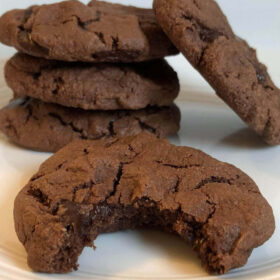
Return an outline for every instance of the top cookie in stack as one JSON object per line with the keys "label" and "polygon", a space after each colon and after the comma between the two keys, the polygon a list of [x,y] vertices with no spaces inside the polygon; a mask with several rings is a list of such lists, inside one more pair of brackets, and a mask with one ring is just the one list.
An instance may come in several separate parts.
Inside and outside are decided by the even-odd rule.
{"label": "top cookie in stack", "polygon": [[136,62],[154,59],[177,53],[176,49],[169,40],[157,24],[153,11],[150,9],[143,9],[102,2],[93,1],[87,6],[77,1],[67,1],[59,3],[32,7],[25,10],[13,10],[3,15],[0,20],[0,42],[14,47],[19,51],[33,56],[56,60],[69,61],[98,62]]}
{"label": "top cookie in stack", "polygon": [[94,0],[85,5],[77,1],[67,1],[50,5],[34,6],[24,10],[13,10],[0,17],[0,42],[14,47],[20,52],[8,61],[5,68],[5,77],[8,85],[14,92],[14,98],[22,98],[13,102],[0,112],[0,129],[18,144],[33,149],[54,152],[75,138],[96,139],[118,135],[134,135],[146,129],[162,138],[179,131],[180,113],[177,107],[172,104],[179,92],[179,82],[176,74],[163,58],[179,53],[157,24],[154,14],[152,10],[114,4]]}

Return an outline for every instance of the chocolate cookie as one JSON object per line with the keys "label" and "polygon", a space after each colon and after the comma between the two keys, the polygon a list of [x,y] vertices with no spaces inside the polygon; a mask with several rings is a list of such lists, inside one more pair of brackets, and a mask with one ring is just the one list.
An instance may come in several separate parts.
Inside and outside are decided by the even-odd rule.
{"label": "chocolate cookie", "polygon": [[[64,2],[49,5],[35,6],[29,8],[25,10],[12,10],[3,15],[0,19],[0,41],[7,45],[13,46],[20,51],[35,56],[58,60],[69,61],[104,62],[130,62],[147,60],[164,56],[179,53],[162,31],[156,24],[155,18],[150,9],[145,12],[141,10],[141,17],[137,17],[135,12],[125,13],[130,11],[124,7],[121,13],[122,7],[117,6],[115,11],[113,6],[99,3],[90,7],[83,4],[77,1],[62,1]],[[159,39],[158,44],[153,39]]]}
{"label": "chocolate cookie", "polygon": [[164,106],[171,105],[179,92],[179,81],[176,73],[168,64],[165,60],[157,60],[127,65],[119,64],[99,64],[65,63],[37,58],[22,54],[16,54],[7,64],[5,68],[5,73],[7,84],[11,87],[14,92],[16,97],[29,96],[48,102],[57,103],[69,107],[77,107],[85,109],[106,110],[129,109],[140,109],[150,106]]}
{"label": "chocolate cookie", "polygon": [[149,58],[160,58],[164,57],[168,55],[173,55],[178,54],[178,51],[164,33],[157,23],[154,13],[152,9],[145,9],[132,6],[128,6],[100,1],[92,0],[88,5],[97,9],[102,13],[107,14],[115,14],[126,15],[128,14],[138,16],[140,26],[147,38],[149,43]]}
{"label": "chocolate cookie", "polygon": [[245,174],[234,166],[216,160],[200,151],[186,147],[176,147],[164,140],[160,140],[151,134],[144,133],[136,136],[93,141],[84,140],[74,141],[45,162],[18,195],[15,201],[14,212],[15,228],[19,238],[27,250],[29,266],[36,271],[65,273],[77,268],[77,259],[85,246],[93,246],[93,240],[101,233],[143,227],[152,227],[178,234],[187,242],[191,244],[201,259],[203,265],[208,271],[222,274],[233,268],[244,265],[254,248],[261,245],[272,235],[275,226],[272,209],[263,197],[255,183]]}
{"label": "chocolate cookie", "polygon": [[135,135],[143,131],[148,131],[154,134],[158,137],[164,138],[178,132],[180,125],[180,110],[174,105],[169,107],[153,108],[152,107],[137,111],[86,111],[79,109],[68,108],[49,103],[44,103],[35,99],[20,99],[12,102],[5,108],[0,111],[0,130],[8,136],[11,140],[17,144],[31,149],[50,152],[54,152],[58,150],[75,139],[101,139],[116,136],[120,136]]}
{"label": "chocolate cookie", "polygon": [[255,50],[249,47],[246,42],[235,36],[226,18],[214,0],[154,0],[154,8],[158,22],[171,40],[193,65],[205,78],[216,91],[217,94],[250,126],[269,144],[273,145],[280,144],[280,90],[274,85],[269,76],[265,66],[258,61]]}

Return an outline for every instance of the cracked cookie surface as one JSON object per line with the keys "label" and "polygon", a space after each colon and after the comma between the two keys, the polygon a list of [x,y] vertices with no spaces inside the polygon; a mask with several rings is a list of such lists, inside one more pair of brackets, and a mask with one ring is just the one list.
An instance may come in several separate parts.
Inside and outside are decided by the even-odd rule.
{"label": "cracked cookie surface", "polygon": [[122,136],[135,135],[144,131],[149,131],[158,137],[163,138],[177,133],[180,126],[180,112],[176,105],[161,108],[153,107],[134,111],[130,110],[110,111],[86,111],[79,109],[69,108],[54,104],[42,102],[38,100],[25,98],[12,101],[8,106],[0,111],[0,130],[4,133],[15,143],[24,147],[36,150],[50,152],[55,152],[75,139],[100,139],[118,136]]}
{"label": "cracked cookie surface", "polygon": [[175,45],[185,56],[196,69],[200,72],[213,88],[216,92],[235,112],[269,144],[274,145],[280,144],[280,91],[273,83],[269,75],[265,66],[258,61],[255,50],[249,47],[245,41],[235,36],[226,18],[214,0],[154,0],[154,8],[158,22],[165,32]]}
{"label": "cracked cookie surface", "polygon": [[154,13],[152,9],[145,9],[132,6],[128,6],[100,1],[94,0],[91,0],[88,5],[94,7],[100,11],[105,14],[117,14],[124,15],[128,14],[138,16],[140,26],[144,33],[147,37],[149,44],[149,58],[160,58],[164,57],[168,55],[173,55],[178,54],[178,51],[167,37],[158,24],[155,17]]}
{"label": "cracked cookie surface", "polygon": [[275,226],[272,209],[263,197],[255,183],[244,173],[232,165],[218,161],[198,150],[186,147],[176,147],[165,140],[161,140],[149,133],[143,133],[136,136],[93,141],[85,140],[75,141],[65,147],[41,165],[39,170],[17,196],[14,208],[15,229],[28,254],[28,264],[33,270],[52,273],[57,272],[65,273],[77,268],[77,259],[85,246],[93,246],[94,239],[101,233],[143,227],[156,228],[177,234],[193,247],[207,270],[216,273],[224,273],[233,268],[244,265],[254,248],[261,245],[272,235]]}
{"label": "cracked cookie surface", "polygon": [[[179,53],[163,33],[159,27],[142,30],[139,17],[132,13],[120,13],[120,8],[115,11],[112,7],[108,9],[100,3],[97,5],[87,6],[78,1],[65,1],[60,3],[38,6],[33,6],[24,10],[13,10],[6,13],[0,18],[0,42],[14,47],[21,52],[34,56],[66,61],[105,62],[130,62],[147,60],[164,56]],[[159,38],[161,46],[158,52],[154,43],[151,39],[151,35],[150,30],[153,30],[153,35]],[[151,10],[147,10],[147,18],[151,18]]]}
{"label": "cracked cookie surface", "polygon": [[16,97],[30,96],[46,102],[56,103],[64,106],[84,109],[105,110],[129,109],[133,110],[145,108],[148,106],[166,106],[171,105],[179,93],[179,81],[176,73],[166,61],[162,59],[139,63],[129,64],[112,64],[102,63],[98,64],[70,63],[55,61],[32,57],[28,55],[18,53],[7,62],[5,69],[5,75],[7,83],[13,91]]}

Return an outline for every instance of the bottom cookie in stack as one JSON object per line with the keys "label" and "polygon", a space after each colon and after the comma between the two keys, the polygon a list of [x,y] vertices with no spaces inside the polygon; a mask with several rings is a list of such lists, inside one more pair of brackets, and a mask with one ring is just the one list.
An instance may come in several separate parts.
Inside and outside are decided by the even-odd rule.
{"label": "bottom cookie in stack", "polygon": [[39,100],[31,98],[15,99],[6,107],[0,111],[0,130],[10,138],[15,143],[19,145],[30,149],[49,152],[55,152],[70,142],[75,139],[101,139],[116,136],[136,135],[141,132],[146,131],[151,132],[161,139],[178,132],[180,125],[180,112],[177,106],[173,105],[166,107],[151,107],[139,110],[95,111],[64,107],[60,105],[49,103],[45,103]]}

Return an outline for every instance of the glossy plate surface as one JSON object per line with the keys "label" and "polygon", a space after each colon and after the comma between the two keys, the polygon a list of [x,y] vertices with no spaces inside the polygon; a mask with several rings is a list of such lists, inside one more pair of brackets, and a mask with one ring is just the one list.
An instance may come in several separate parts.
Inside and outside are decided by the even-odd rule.
{"label": "glossy plate surface", "polygon": [[[221,277],[207,275],[200,266],[200,262],[188,246],[177,237],[155,231],[129,231],[100,235],[95,243],[97,247],[95,251],[89,248],[85,249],[79,260],[79,271],[66,275],[51,275],[31,273],[26,263],[26,254],[24,249],[17,239],[13,226],[13,202],[17,193],[37,170],[39,166],[50,154],[29,151],[16,146],[9,142],[4,135],[0,134],[0,181],[1,185],[0,198],[0,279],[22,280],[29,279],[172,279],[280,279],[280,234],[279,229],[280,207],[280,147],[268,147],[222,102],[214,95],[209,87],[190,68],[180,56],[172,60],[173,65],[180,75],[182,87],[181,95],[177,102],[182,112],[181,132],[176,136],[169,139],[175,144],[192,146],[201,149],[215,158],[234,164],[253,178],[273,208],[276,220],[276,230],[272,238],[262,246],[254,250],[246,266],[232,271],[226,275]],[[5,85],[0,70],[0,107],[4,106],[12,95]],[[278,74],[274,72],[274,78]]]}

